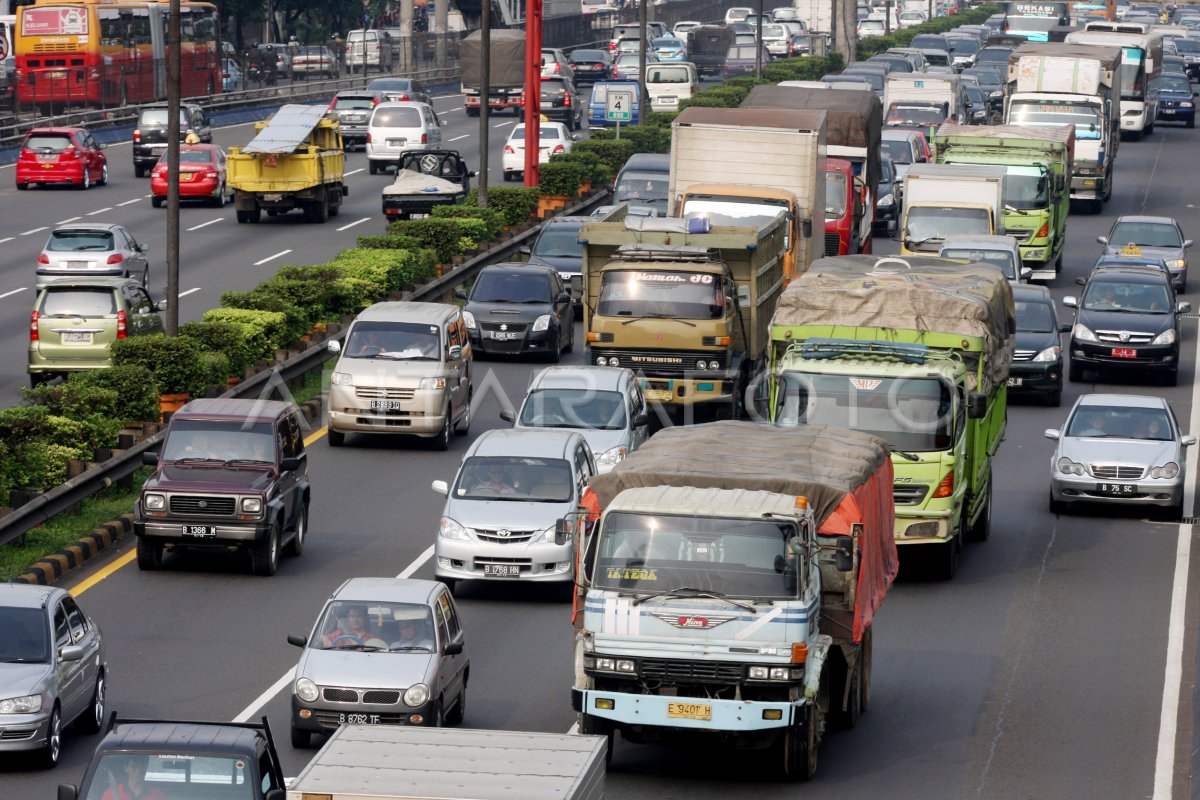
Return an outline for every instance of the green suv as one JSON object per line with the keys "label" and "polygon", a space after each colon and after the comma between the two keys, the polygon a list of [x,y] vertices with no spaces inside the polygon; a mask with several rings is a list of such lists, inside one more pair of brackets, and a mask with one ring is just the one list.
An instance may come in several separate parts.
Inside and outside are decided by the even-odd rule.
{"label": "green suv", "polygon": [[40,290],[31,315],[28,349],[28,371],[34,387],[56,376],[75,371],[107,368],[110,364],[109,345],[117,339],[135,335],[162,332],[163,326],[160,310],[137,278],[79,278],[58,280],[45,286]]}

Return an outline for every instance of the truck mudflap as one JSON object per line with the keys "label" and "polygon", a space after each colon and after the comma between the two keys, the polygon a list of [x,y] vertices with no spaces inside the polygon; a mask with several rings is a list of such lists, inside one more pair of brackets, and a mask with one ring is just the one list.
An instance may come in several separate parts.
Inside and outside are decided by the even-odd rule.
{"label": "truck mudflap", "polygon": [[937,511],[933,510],[915,511],[906,513],[897,508],[895,522],[896,545],[929,544],[941,543],[951,540],[953,532],[952,519],[953,510],[949,509]]}
{"label": "truck mudflap", "polygon": [[695,730],[728,731],[754,731],[787,728],[804,717],[804,708],[810,701],[806,699],[774,702],[728,700],[633,694],[588,689],[576,690],[572,693],[578,696],[579,709],[587,715],[609,720],[619,725],[651,726]]}

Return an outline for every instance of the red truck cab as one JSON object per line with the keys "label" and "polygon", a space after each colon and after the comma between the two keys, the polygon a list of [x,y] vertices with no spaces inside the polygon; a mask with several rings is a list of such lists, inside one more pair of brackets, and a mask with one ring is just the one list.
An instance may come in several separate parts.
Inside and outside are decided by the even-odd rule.
{"label": "red truck cab", "polygon": [[875,212],[873,197],[868,203],[866,184],[855,174],[854,166],[850,161],[836,158],[826,158],[825,211],[825,241],[824,256],[848,255],[872,252],[872,234]]}

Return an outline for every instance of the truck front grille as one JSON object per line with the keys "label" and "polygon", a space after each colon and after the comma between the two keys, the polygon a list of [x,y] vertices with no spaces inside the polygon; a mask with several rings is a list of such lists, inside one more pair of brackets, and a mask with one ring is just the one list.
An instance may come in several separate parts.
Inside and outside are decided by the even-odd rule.
{"label": "truck front grille", "polygon": [[835,256],[839,254],[840,244],[840,236],[836,233],[825,233],[825,247],[824,256]]}
{"label": "truck front grille", "polygon": [[181,495],[172,495],[169,500],[170,512],[176,514],[207,516],[233,516],[235,509],[236,501],[235,497],[215,496]]}
{"label": "truck front grille", "polygon": [[728,354],[720,351],[675,351],[653,350],[604,350],[592,348],[591,360],[604,356],[610,366],[621,366],[649,375],[676,378],[686,378],[692,373],[712,371],[706,366],[702,371],[697,366],[702,359],[706,365],[713,361],[719,363],[719,369],[725,369],[728,364]]}
{"label": "truck front grille", "polygon": [[893,493],[894,505],[918,505],[924,500],[929,487],[923,485],[903,484],[894,484],[893,489]]}
{"label": "truck front grille", "polygon": [[715,683],[726,684],[739,682],[744,674],[741,664],[710,661],[691,661],[660,659],[642,659],[640,675],[644,678],[679,683]]}

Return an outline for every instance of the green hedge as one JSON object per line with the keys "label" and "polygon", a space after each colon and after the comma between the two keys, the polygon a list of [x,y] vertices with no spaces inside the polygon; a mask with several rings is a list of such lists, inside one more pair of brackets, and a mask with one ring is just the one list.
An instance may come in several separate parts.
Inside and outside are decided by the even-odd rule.
{"label": "green hedge", "polygon": [[166,393],[183,393],[198,395],[205,389],[207,376],[200,359],[202,349],[195,340],[184,337],[171,337],[164,334],[153,334],[117,340],[109,347],[113,366],[136,365],[144,367],[152,373],[161,392]]}
{"label": "green hedge", "polygon": [[159,415],[159,398],[160,392],[156,378],[150,370],[140,365],[130,364],[105,369],[74,373],[69,378],[66,385],[94,386],[116,392],[116,402],[112,412],[113,417],[124,422],[158,421]]}
{"label": "green hedge", "polygon": [[222,353],[225,357],[232,375],[242,375],[247,367],[251,366],[257,355],[248,339],[244,328],[231,322],[215,321],[192,321],[182,325],[179,332],[181,336],[193,339],[204,350]]}
{"label": "green hedge", "polygon": [[[540,193],[537,188],[519,187],[488,187],[488,207],[498,212],[506,225],[511,226],[523,224],[536,212]],[[478,188],[473,188],[464,200],[463,205],[478,207]]]}
{"label": "green hedge", "polygon": [[205,322],[227,322],[240,326],[250,351],[256,359],[267,357],[276,349],[283,346],[286,317],[283,313],[251,309],[226,307],[207,310],[202,317]]}

